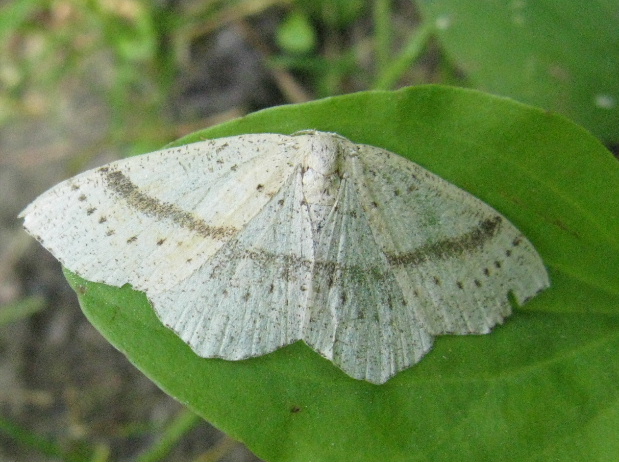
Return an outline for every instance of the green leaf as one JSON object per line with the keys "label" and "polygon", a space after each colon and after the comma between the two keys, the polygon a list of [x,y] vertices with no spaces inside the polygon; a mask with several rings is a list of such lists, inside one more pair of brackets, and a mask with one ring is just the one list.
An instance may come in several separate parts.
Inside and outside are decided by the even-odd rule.
{"label": "green leaf", "polygon": [[594,0],[586,3],[554,0],[515,1],[418,0],[426,20],[436,24],[441,45],[460,68],[464,70],[470,82],[475,88],[515,98],[521,101],[561,113],[580,123],[606,142],[619,142],[619,4],[616,0]]}
{"label": "green leaf", "polygon": [[619,451],[619,441],[614,434],[619,426],[619,199],[619,164],[590,134],[562,117],[509,100],[473,91],[428,85],[391,92],[365,92],[262,111],[188,136],[176,144],[207,138],[258,132],[292,133],[307,128],[336,132],[357,142],[383,147],[409,158],[481,198],[508,217],[536,246],[549,270],[553,286],[527,304],[487,336],[439,336],[432,351],[419,363],[380,386],[352,379],[300,342],[261,357],[238,362],[198,358],[185,344],[159,322],[144,295],[125,287],[119,289],[87,282],[67,272],[67,276],[79,296],[84,311],[93,324],[140,369],[168,393],[269,461],[548,461],[614,461]]}
{"label": "green leaf", "polygon": [[283,22],[279,26],[276,37],[278,45],[285,51],[292,54],[303,54],[311,52],[316,47],[316,33],[308,17],[303,13],[299,11],[294,11],[289,13]]}

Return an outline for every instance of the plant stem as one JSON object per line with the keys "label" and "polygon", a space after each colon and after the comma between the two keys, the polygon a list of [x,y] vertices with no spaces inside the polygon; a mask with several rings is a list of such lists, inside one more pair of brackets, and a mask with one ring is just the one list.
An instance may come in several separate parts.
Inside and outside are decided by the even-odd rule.
{"label": "plant stem", "polygon": [[373,86],[374,90],[385,90],[392,89],[405,72],[411,67],[424,50],[434,30],[434,25],[427,23],[423,23],[416,29],[410,38],[404,49],[378,76]]}
{"label": "plant stem", "polygon": [[168,426],[156,444],[153,445],[149,450],[138,457],[135,462],[155,462],[163,459],[178,443],[187,433],[203,421],[198,415],[187,409],[183,409]]}

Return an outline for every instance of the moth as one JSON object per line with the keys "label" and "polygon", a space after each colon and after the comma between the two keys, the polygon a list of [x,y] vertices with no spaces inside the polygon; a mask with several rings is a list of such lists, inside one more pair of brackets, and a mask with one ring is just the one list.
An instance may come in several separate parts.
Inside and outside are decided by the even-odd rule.
{"label": "moth", "polygon": [[521,305],[551,284],[544,264],[532,244],[511,222],[484,202],[407,159],[378,147],[354,143],[334,133],[306,131],[292,135],[250,134],[203,141],[122,160],[86,172],[57,185],[40,196],[21,213],[25,228],[67,268],[86,279],[114,286],[129,285],[145,293],[162,323],[169,327],[201,357],[239,360],[266,354],[300,339],[351,377],[379,384],[419,361],[430,350],[435,336],[449,334],[486,334],[512,312],[508,293]]}

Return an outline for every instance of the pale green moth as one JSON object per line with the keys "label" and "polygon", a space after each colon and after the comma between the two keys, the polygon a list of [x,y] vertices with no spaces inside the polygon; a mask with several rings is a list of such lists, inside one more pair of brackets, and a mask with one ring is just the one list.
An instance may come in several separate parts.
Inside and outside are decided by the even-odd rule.
{"label": "pale green moth", "polygon": [[483,202],[414,163],[378,147],[356,144],[334,133],[302,132],[294,135],[252,134],[204,141],[118,161],[73,177],[44,193],[22,212],[25,228],[67,268],[86,279],[114,286],[129,284],[146,294],[160,320],[172,329],[201,357],[236,360],[263,355],[301,339],[352,377],[379,384],[417,362],[430,350],[435,336],[445,334],[484,334],[510,314],[509,292],[520,305],[550,285],[546,270],[535,248],[505,217]]}

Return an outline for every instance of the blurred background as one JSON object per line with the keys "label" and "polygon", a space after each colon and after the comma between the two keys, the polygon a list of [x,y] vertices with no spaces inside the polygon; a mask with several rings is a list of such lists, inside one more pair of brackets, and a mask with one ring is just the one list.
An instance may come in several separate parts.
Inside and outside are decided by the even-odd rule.
{"label": "blurred background", "polygon": [[82,171],[129,155],[152,151],[187,133],[274,105],[295,103],[363,90],[397,89],[402,86],[435,83],[465,86],[510,97],[560,113],[586,127],[615,153],[619,144],[619,0],[597,0],[586,4],[569,0],[373,0],[151,0],[0,0],[0,461],[191,461],[248,461],[259,460],[243,447],[184,409],[143,376],[86,321],[55,260],[22,231],[17,215],[31,200],[56,183]]}

